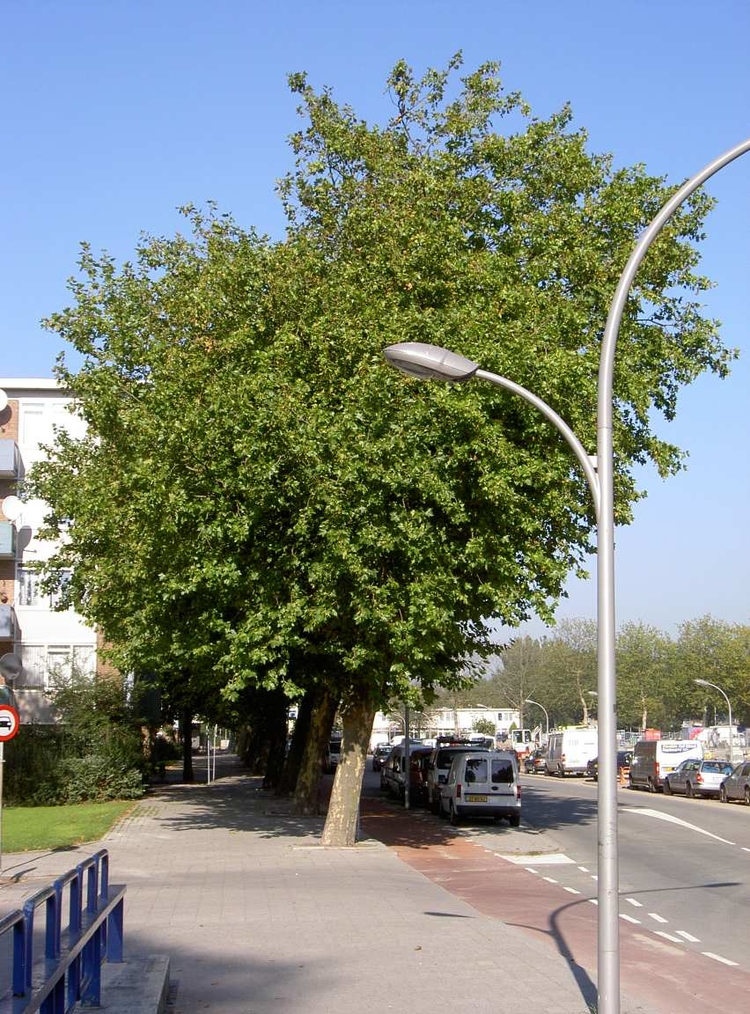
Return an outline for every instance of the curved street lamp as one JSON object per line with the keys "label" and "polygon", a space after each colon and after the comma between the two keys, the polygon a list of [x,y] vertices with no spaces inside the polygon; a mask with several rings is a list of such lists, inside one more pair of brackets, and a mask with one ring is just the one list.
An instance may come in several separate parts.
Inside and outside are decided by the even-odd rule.
{"label": "curved street lamp", "polygon": [[545,716],[546,724],[546,735],[547,741],[549,738],[549,716],[546,708],[538,702],[532,699],[525,699],[525,703],[532,704],[540,708],[543,712]]}
{"label": "curved street lamp", "polygon": [[677,190],[641,234],[620,277],[609,311],[603,336],[599,363],[597,409],[597,458],[589,456],[574,433],[553,409],[526,389],[501,376],[485,372],[477,364],[446,349],[420,343],[401,343],[384,350],[387,360],[402,371],[418,377],[460,382],[476,377],[511,390],[539,409],[565,438],[582,467],[592,492],[597,518],[597,655],[599,714],[599,768],[597,814],[598,853],[597,984],[599,1014],[620,1014],[619,889],[617,821],[617,770],[615,649],[614,520],[613,375],[616,344],[629,291],[643,258],[665,224],[685,200],[719,170],[750,150],[750,137],[712,161]]}
{"label": "curved street lamp", "polygon": [[729,734],[729,762],[734,767],[733,732],[733,724],[731,703],[729,698],[725,691],[719,686],[704,679],[694,679],[695,683],[701,686],[713,688],[723,695],[726,701],[728,710]]}

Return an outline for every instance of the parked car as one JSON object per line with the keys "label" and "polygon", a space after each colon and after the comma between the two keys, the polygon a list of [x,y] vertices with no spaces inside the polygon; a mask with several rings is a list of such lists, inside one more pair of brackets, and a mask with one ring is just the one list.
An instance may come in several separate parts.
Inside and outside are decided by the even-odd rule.
{"label": "parked car", "polygon": [[[622,778],[628,777],[633,755],[631,750],[621,750],[617,752],[617,777],[619,781]],[[587,765],[586,774],[596,782],[598,779],[598,757],[589,760]]]}
{"label": "parked car", "polygon": [[375,746],[372,757],[372,770],[376,772],[380,771],[385,760],[391,751],[392,747],[390,743],[380,743]]}
{"label": "parked car", "polygon": [[546,767],[546,752],[540,749],[536,749],[523,760],[523,766],[525,773],[541,773],[545,771]]}
{"label": "parked car", "polygon": [[456,825],[461,819],[483,817],[498,820],[506,817],[512,826],[519,827],[521,815],[521,788],[519,780],[518,761],[514,751],[483,751],[458,753],[453,759],[446,782],[441,786],[440,805],[440,814]]}
{"label": "parked car", "polygon": [[655,793],[662,787],[664,777],[678,767],[680,763],[688,759],[703,760],[703,748],[701,743],[696,740],[644,740],[635,743],[629,775],[629,784],[631,789],[643,788]]}
{"label": "parked car", "polygon": [[454,742],[449,745],[439,745],[433,749],[427,767],[426,805],[436,814],[439,812],[441,787],[447,780],[452,762],[456,755],[485,749],[472,744],[467,741],[461,742]]}
{"label": "parked car", "polygon": [[744,760],[734,768],[730,775],[725,778],[720,787],[719,795],[722,802],[728,802],[732,800],[744,801],[746,805],[750,805],[750,762]]}
{"label": "parked car", "polygon": [[[392,749],[381,769],[381,789],[394,797],[403,799],[405,795],[405,752],[403,744],[399,744]],[[418,745],[410,747],[410,799],[413,791],[420,802],[426,792],[422,782],[424,772],[420,765],[421,759],[427,760],[432,752],[431,748]]]}
{"label": "parked car", "polygon": [[335,737],[330,740],[326,758],[326,762],[325,766],[327,772],[334,772],[341,758],[341,747],[342,741],[340,737]]}
{"label": "parked car", "polygon": [[684,794],[689,797],[699,796],[718,797],[723,781],[732,771],[731,765],[725,762],[714,760],[687,759],[663,779],[663,789],[665,794]]}

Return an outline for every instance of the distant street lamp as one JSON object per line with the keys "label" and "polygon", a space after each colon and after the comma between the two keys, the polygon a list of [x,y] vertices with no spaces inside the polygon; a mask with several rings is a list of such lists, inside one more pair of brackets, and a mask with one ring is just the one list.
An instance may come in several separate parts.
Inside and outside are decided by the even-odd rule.
{"label": "distant street lamp", "polygon": [[542,710],[545,716],[546,724],[546,738],[548,742],[549,736],[549,716],[547,711],[545,707],[538,702],[532,699],[525,699],[525,703],[529,703],[538,707]]}
{"label": "distant street lamp", "polygon": [[722,688],[715,684],[703,679],[695,679],[694,682],[701,686],[713,688],[721,693],[724,697],[726,701],[728,710],[729,732],[729,762],[734,767],[733,730],[733,723],[731,703],[728,696]]}
{"label": "distant street lamp", "polygon": [[597,814],[598,835],[597,928],[598,1014],[620,1014],[619,890],[617,808],[617,769],[615,639],[614,454],[614,359],[622,318],[636,273],[650,247],[677,209],[708,179],[750,149],[750,137],[712,161],[677,189],[640,235],[621,274],[609,310],[601,342],[597,395],[597,456],[589,456],[571,428],[543,400],[511,380],[482,370],[479,365],[446,349],[421,343],[400,343],[383,350],[387,360],[402,371],[418,377],[460,382],[476,377],[512,391],[537,408],[559,430],[580,463],[590,487],[595,506],[597,522],[597,662],[599,705],[599,768]]}

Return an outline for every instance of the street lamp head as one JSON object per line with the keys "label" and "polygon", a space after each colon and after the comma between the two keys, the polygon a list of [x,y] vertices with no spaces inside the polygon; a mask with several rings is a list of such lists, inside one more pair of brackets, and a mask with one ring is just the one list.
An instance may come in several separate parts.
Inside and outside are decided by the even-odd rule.
{"label": "street lamp head", "polygon": [[451,382],[463,382],[471,379],[479,368],[477,364],[466,358],[441,347],[419,342],[406,342],[392,345],[384,349],[384,356],[389,363],[406,374],[423,379],[438,379]]}

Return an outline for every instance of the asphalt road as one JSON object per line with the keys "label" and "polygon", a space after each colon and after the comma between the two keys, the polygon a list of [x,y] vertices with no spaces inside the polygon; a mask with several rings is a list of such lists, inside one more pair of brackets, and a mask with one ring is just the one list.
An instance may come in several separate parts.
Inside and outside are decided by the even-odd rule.
{"label": "asphalt road", "polygon": [[[748,869],[750,862],[750,807],[711,800],[689,800],[622,788],[618,790],[620,878],[620,952],[623,991],[665,1014],[681,1013],[695,1003],[725,1014],[748,1008],[750,993],[750,961],[746,945],[750,923]],[[483,911],[538,937],[550,939],[590,983],[595,980],[597,785],[588,779],[523,775],[523,818],[520,829],[478,821],[455,830],[420,807],[395,824],[369,825],[371,833],[398,850],[400,857]],[[463,870],[450,843],[456,835],[481,849]],[[379,776],[367,770],[364,796],[379,797]],[[385,800],[386,809],[404,812],[397,800]]]}
{"label": "asphalt road", "polygon": [[[740,804],[723,805],[716,800],[690,800],[622,788],[618,793],[620,913],[664,935],[662,939],[728,959],[750,972],[747,941],[750,937],[750,809]],[[596,784],[585,779],[523,776],[524,819],[531,824],[550,833],[560,844],[562,852],[573,861],[555,868],[560,884],[595,895],[597,838],[596,831]]]}

